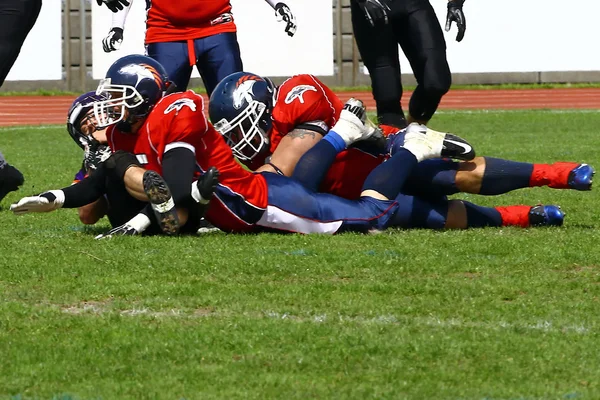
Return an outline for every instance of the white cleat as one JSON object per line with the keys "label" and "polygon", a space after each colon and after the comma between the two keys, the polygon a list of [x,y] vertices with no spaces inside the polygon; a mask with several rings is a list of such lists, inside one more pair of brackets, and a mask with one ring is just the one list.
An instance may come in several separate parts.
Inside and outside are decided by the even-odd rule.
{"label": "white cleat", "polygon": [[426,159],[444,157],[462,160],[472,160],[475,156],[475,152],[472,146],[465,140],[456,135],[436,131],[424,125],[416,123],[411,123],[406,129],[405,139],[403,147],[408,150],[416,156],[419,162]]}

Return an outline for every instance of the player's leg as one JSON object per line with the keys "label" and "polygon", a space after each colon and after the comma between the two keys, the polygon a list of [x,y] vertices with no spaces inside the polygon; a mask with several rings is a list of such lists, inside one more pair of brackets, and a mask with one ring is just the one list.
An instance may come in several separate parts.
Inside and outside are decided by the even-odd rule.
{"label": "player's leg", "polygon": [[442,97],[449,89],[451,85],[451,75],[446,56],[446,43],[439,23],[431,4],[425,0],[421,0],[400,6],[405,7],[402,19],[392,25],[397,39],[409,61],[418,84],[410,99],[408,122],[417,122],[425,124],[429,121],[437,109]]}
{"label": "player's leg", "polygon": [[0,155],[0,202],[9,192],[16,191],[24,182],[24,178],[21,172],[17,169],[11,165],[7,163],[1,152]]}
{"label": "player's leg", "polygon": [[559,207],[551,205],[526,206],[521,205],[502,207],[486,207],[477,205],[467,201],[438,199],[434,200],[401,194],[394,199],[399,204],[398,209],[390,220],[389,226],[399,227],[407,229],[415,228],[428,229],[459,229],[508,226],[530,227],[543,226],[561,226],[564,219],[564,214]]}
{"label": "player's leg", "polygon": [[194,44],[196,51],[197,61],[196,65],[203,80],[208,95],[210,95],[218,83],[224,78],[233,73],[243,71],[243,66],[236,32],[228,32],[214,35],[200,39],[195,40]]}
{"label": "player's leg", "polygon": [[[589,164],[566,162],[559,162],[551,164],[526,163],[489,157],[477,157],[472,160],[459,162],[448,159],[434,159],[421,162],[413,171],[407,182],[405,189],[406,193],[429,197],[435,197],[454,194],[460,192],[487,195],[496,195],[506,193],[520,188],[546,186],[559,189],[591,190],[594,170]],[[387,151],[392,152],[403,145],[404,131],[388,136]]]}
{"label": "player's leg", "polygon": [[192,67],[190,64],[187,42],[183,41],[173,42],[151,43],[147,45],[147,52],[148,56],[159,62],[165,69],[169,78],[177,87],[178,91],[186,91],[191,75]]}
{"label": "player's leg", "polygon": [[398,50],[398,44],[394,38],[389,25],[375,27],[371,26],[355,1],[351,1],[352,24],[356,42],[364,64],[368,69],[372,84],[372,90],[376,105],[379,124],[391,125],[401,128],[406,126],[406,120],[400,103],[402,95],[401,73]]}
{"label": "player's leg", "polygon": [[35,23],[41,9],[41,0],[3,0],[0,4],[0,87],[3,84],[5,79],[18,56],[25,39]]}

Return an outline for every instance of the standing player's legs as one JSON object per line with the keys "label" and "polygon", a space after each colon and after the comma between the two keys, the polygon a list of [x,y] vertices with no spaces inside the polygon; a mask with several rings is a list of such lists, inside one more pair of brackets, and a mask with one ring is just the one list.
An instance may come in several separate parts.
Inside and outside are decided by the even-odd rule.
{"label": "standing player's legs", "polygon": [[404,11],[401,20],[393,20],[392,27],[395,35],[409,61],[418,84],[409,102],[409,122],[417,122],[425,124],[429,121],[437,109],[442,97],[449,89],[451,85],[451,75],[446,56],[446,44],[442,31],[435,13],[429,2],[425,0],[413,2]]}
{"label": "standing player's legs", "polygon": [[393,35],[389,25],[372,27],[355,1],[351,1],[352,25],[357,45],[363,61],[370,75],[373,95],[376,102],[378,120],[378,124],[390,125],[400,128],[406,127],[406,120],[401,105],[402,90],[401,75],[399,60],[398,45]]}
{"label": "standing player's legs", "polygon": [[237,36],[236,32],[226,32],[195,40],[194,44],[196,51],[197,59],[196,65],[204,83],[209,97],[215,87],[222,79],[231,74],[237,72],[241,72],[243,68]]}
{"label": "standing player's legs", "polygon": [[147,52],[148,56],[159,62],[165,69],[170,80],[176,85],[178,90],[183,91],[187,89],[191,75],[192,67],[190,64],[187,42],[183,41],[171,42],[151,43],[147,45]]}
{"label": "standing player's legs", "polygon": [[3,84],[5,79],[16,60],[19,54],[24,41],[35,23],[41,9],[41,0],[2,0],[0,3],[0,87]]}

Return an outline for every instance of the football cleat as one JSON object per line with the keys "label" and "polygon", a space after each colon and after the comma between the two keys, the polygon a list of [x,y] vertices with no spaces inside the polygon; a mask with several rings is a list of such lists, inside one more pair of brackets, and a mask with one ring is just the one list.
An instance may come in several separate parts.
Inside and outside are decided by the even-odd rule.
{"label": "football cleat", "polygon": [[565,213],[561,210],[560,206],[550,205],[538,205],[531,208],[529,212],[529,226],[562,226],[563,224]]}
{"label": "football cleat", "polygon": [[568,176],[568,183],[569,187],[575,190],[583,191],[592,190],[593,177],[596,171],[589,165],[584,163],[585,164],[580,164],[575,168],[571,170]]}
{"label": "football cleat", "polygon": [[[421,159],[444,157],[462,160],[472,160],[475,156],[475,151],[471,145],[465,140],[458,136],[453,134],[435,131],[422,124],[412,123],[406,128],[404,138],[404,143],[400,146],[401,141],[390,146],[390,156],[401,147],[403,147],[410,151]],[[402,137],[398,134],[398,138]]]}
{"label": "football cleat", "polygon": [[10,192],[18,190],[20,186],[24,183],[24,178],[21,172],[10,164],[5,164],[3,168],[0,169],[0,202]]}
{"label": "football cleat", "polygon": [[144,191],[147,195],[162,232],[169,235],[173,235],[178,233],[180,226],[179,221],[174,202],[170,191],[164,179],[155,171],[147,170],[143,176],[143,185]]}

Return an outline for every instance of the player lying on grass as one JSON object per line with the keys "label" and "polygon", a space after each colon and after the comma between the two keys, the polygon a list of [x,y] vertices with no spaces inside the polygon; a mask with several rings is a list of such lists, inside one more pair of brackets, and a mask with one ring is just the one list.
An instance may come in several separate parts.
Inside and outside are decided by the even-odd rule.
{"label": "player lying on grass", "polygon": [[[114,154],[105,162],[102,170],[119,178],[132,196],[150,201],[163,231],[173,233],[187,224],[197,204],[190,204],[190,198],[197,203],[206,202],[211,193],[205,195],[193,181],[198,172],[208,171],[208,183],[217,185],[205,217],[217,227],[228,232],[249,232],[266,231],[313,233],[335,233],[343,231],[366,232],[373,229],[382,230],[392,225],[400,206],[396,199],[408,175],[418,162],[428,158],[445,156],[469,159],[474,155],[469,144],[458,137],[430,130],[406,132],[404,144],[386,162],[377,166],[364,182],[361,197],[355,201],[308,190],[296,180],[273,173],[251,173],[237,163],[225,141],[204,116],[202,98],[191,91],[164,96],[166,77],[161,66],[147,57],[134,55],[117,60],[107,72],[107,79],[100,83],[98,93],[110,93],[110,99],[93,103],[97,128],[110,127],[106,134]],[[10,208],[16,213],[51,211],[61,207],[77,207],[97,199],[101,194],[101,188],[92,196],[95,172],[78,184],[62,189],[22,199]],[[376,130],[365,126],[365,110],[350,102],[324,143],[336,151],[373,134]],[[122,227],[108,234],[124,234],[139,233],[151,225],[149,212],[136,215]],[[562,224],[562,213],[555,207],[543,207],[537,220],[535,213],[527,212],[535,224]],[[217,183],[213,167],[219,168],[220,175]],[[162,173],[167,183],[161,180],[158,173]]]}
{"label": "player lying on grass", "polygon": [[[72,139],[85,151],[81,169],[76,173],[73,183],[79,182],[99,167],[111,154],[106,135],[106,129],[96,129],[95,118],[92,103],[108,99],[104,94],[97,95],[95,90],[79,96],[73,103],[69,110],[67,118],[67,130]],[[134,201],[121,182],[114,182],[110,179],[105,180],[104,195],[97,200],[91,203],[78,208],[79,217],[82,223],[89,225],[97,223],[102,217],[107,216],[113,228],[122,225],[131,218],[131,212],[136,213],[141,204]],[[203,231],[213,230],[203,218],[199,225]],[[127,206],[109,206],[114,205],[124,204]]]}
{"label": "player lying on grass", "polygon": [[[209,106],[209,116],[216,129],[225,136],[236,157],[252,170],[276,172],[287,176],[291,176],[300,157],[317,143],[338,120],[343,104],[333,92],[314,76],[305,74],[291,77],[278,87],[274,86],[270,80],[251,73],[234,73],[219,83],[211,96]],[[485,195],[495,195],[526,187],[546,186],[559,189],[590,190],[592,185],[593,168],[583,163],[561,162],[550,164],[537,164],[518,162],[489,157],[478,157],[469,161],[457,161],[446,159],[428,160],[419,164],[410,174],[403,192],[426,197],[438,197],[462,192]],[[325,176],[318,190],[351,199],[356,198],[367,175],[388,156],[389,149],[402,143],[403,133],[396,128],[381,126],[388,139],[387,148],[362,143],[350,147],[338,155]]]}
{"label": "player lying on grass", "polygon": [[[334,233],[343,230],[365,231],[372,228],[384,229],[389,218],[397,207],[397,203],[388,199],[402,185],[402,176],[397,170],[411,170],[400,166],[405,163],[411,165],[422,159],[433,156],[440,156],[445,135],[430,136],[419,133],[407,138],[403,149],[378,170],[373,179],[366,182],[364,194],[369,196],[356,201],[348,201],[331,195],[310,193],[294,180],[270,173],[256,174],[247,171],[237,163],[223,138],[205,119],[201,97],[190,91],[163,97],[167,79],[160,65],[147,57],[133,55],[120,59],[109,69],[106,80],[99,85],[98,93],[110,93],[109,99],[93,103],[97,128],[110,127],[107,133],[109,144],[115,153],[96,171],[78,183],[66,188],[23,199],[11,207],[14,212],[49,211],[62,207],[77,207],[97,199],[102,193],[104,179],[95,178],[104,170],[106,176],[115,176],[124,181],[132,197],[143,198],[154,203],[163,231],[175,233],[180,225],[185,226],[195,205],[186,204],[190,199],[203,200],[189,189],[198,173],[197,166],[202,171],[209,171],[215,165],[221,172],[214,199],[207,213],[207,219],[223,230],[241,232],[269,229],[289,231]],[[345,112],[348,116],[337,125],[341,135],[353,135],[355,141],[365,134],[364,124],[349,112]],[[138,215],[133,224],[138,225],[143,218],[143,230],[151,223],[147,213]],[[162,173],[173,193],[172,200],[165,184],[160,181],[158,173]],[[172,215],[173,203],[177,206],[178,214]],[[281,211],[289,220],[278,220]]]}

